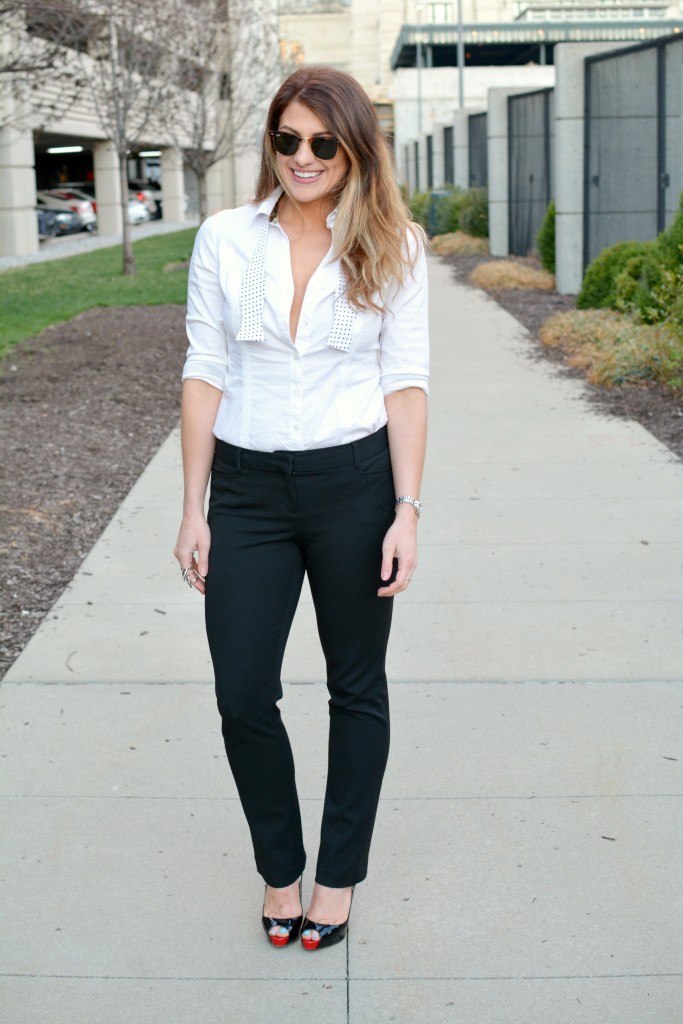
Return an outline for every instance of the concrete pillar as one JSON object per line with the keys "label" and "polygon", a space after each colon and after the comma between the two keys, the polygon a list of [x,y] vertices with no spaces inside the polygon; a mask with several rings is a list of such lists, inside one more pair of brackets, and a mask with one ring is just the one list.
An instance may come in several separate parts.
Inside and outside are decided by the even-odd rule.
{"label": "concrete pillar", "polygon": [[185,221],[184,204],[185,187],[182,151],[175,147],[162,149],[161,164],[162,198],[162,216],[163,220],[173,223]]}
{"label": "concrete pillar", "polygon": [[518,93],[529,92],[528,86],[515,88],[494,88],[488,90],[487,143],[488,175],[489,231],[489,244],[491,255],[498,256],[507,256],[509,252],[509,202],[508,191],[509,179],[508,140],[508,96]]}
{"label": "concrete pillar", "polygon": [[39,247],[37,230],[36,193],[33,138],[30,130],[9,126],[0,130],[0,256],[26,255],[37,252]]}
{"label": "concrete pillar", "polygon": [[413,139],[409,142],[410,156],[410,176],[409,181],[411,194],[419,189],[419,179],[418,166],[419,162],[416,158],[416,147],[419,152],[419,143],[417,139]]}
{"label": "concrete pillar", "polygon": [[445,149],[444,134],[444,125],[441,123],[436,123],[433,127],[432,133],[433,159],[433,189],[442,189],[445,183],[444,166],[444,153]]}
{"label": "concrete pillar", "polygon": [[102,236],[121,235],[123,230],[121,204],[120,174],[118,157],[113,142],[107,141],[94,143],[93,153],[95,184],[95,195],[97,207],[98,234]]}
{"label": "concrete pillar", "polygon": [[411,144],[408,141],[400,146],[400,158],[397,154],[397,167],[398,177],[401,184],[411,191]]}
{"label": "concrete pillar", "polygon": [[[233,205],[241,205],[251,200],[254,195],[260,160],[260,150],[253,149],[235,155],[232,160],[233,170]],[[224,201],[223,206],[228,205]]]}
{"label": "concrete pillar", "polygon": [[418,185],[417,186],[418,190],[424,191],[428,190],[427,168],[427,133],[421,133],[418,139],[419,153]]}
{"label": "concrete pillar", "polygon": [[585,58],[596,53],[621,48],[626,43],[588,44],[558,44],[554,51],[556,75],[555,102],[555,149],[554,162],[556,217],[556,287],[561,294],[576,294],[580,289],[583,276],[584,152],[584,108]]}
{"label": "concrete pillar", "polygon": [[231,208],[236,205],[234,197],[234,180],[232,162],[232,158],[227,158],[213,165],[207,173],[207,213],[210,215],[222,209]]}
{"label": "concrete pillar", "polygon": [[466,190],[469,186],[469,115],[482,112],[482,108],[456,110],[453,116],[454,146],[454,185]]}

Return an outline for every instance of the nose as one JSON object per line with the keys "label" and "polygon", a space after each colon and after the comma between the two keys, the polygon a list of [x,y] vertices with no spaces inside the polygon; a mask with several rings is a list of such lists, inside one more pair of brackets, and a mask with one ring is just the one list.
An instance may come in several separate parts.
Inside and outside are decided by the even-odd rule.
{"label": "nose", "polygon": [[316,160],[316,158],[312,151],[310,142],[302,138],[295,156],[295,160],[297,164],[303,166]]}

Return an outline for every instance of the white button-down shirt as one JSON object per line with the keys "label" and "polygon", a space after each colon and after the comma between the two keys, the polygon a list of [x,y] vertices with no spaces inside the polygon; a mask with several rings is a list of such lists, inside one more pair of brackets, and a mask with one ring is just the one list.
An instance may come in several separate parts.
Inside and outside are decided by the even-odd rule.
{"label": "white button-down shirt", "polygon": [[[278,188],[260,205],[248,205],[214,214],[203,223],[197,234],[189,274],[187,325],[189,347],[182,377],[202,379],[223,391],[214,428],[216,437],[241,447],[264,451],[312,449],[347,443],[375,432],[388,421],[383,396],[410,386],[428,390],[427,270],[422,246],[413,273],[408,268],[404,284],[386,289],[386,312],[356,311],[346,300],[345,279],[331,249],[310,278],[303,301],[295,340],[291,339],[289,321],[294,292],[288,236],[270,216],[283,189]],[[326,224],[332,230],[336,214],[334,210]]]}

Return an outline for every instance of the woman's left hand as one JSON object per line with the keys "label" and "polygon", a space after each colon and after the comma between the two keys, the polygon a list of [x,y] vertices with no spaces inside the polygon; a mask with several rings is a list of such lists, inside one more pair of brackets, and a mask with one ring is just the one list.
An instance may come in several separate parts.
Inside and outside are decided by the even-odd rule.
{"label": "woman's left hand", "polygon": [[382,580],[390,580],[394,566],[394,558],[399,562],[396,578],[390,585],[381,587],[378,591],[378,597],[391,597],[407,589],[413,573],[417,567],[417,517],[412,506],[404,505],[397,509],[396,519],[386,534],[382,549],[382,561],[381,576]]}

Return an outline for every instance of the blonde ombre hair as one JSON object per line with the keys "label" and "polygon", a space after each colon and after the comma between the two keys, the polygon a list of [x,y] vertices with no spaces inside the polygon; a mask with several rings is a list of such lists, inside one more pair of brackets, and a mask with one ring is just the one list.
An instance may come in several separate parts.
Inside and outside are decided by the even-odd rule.
{"label": "blonde ombre hair", "polygon": [[382,290],[391,282],[403,283],[407,269],[412,269],[420,248],[418,244],[409,244],[424,238],[423,230],[412,221],[396,182],[393,157],[371,101],[358,82],[348,74],[329,67],[309,66],[298,69],[282,83],[271,103],[264,133],[260,170],[254,202],[261,202],[279,185],[286,186],[279,176],[270,131],[278,130],[283,110],[295,99],[310,108],[340,143],[350,163],[344,178],[330,194],[331,203],[338,207],[333,233],[335,252],[346,272],[348,301],[357,308],[383,311]]}

